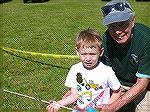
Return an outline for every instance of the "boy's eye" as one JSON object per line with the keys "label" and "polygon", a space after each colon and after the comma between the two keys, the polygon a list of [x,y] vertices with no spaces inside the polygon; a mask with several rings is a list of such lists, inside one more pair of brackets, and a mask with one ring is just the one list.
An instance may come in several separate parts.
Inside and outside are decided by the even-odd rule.
{"label": "boy's eye", "polygon": [[90,53],[90,55],[97,55],[94,53]]}
{"label": "boy's eye", "polygon": [[93,53],[86,54],[88,53],[83,53],[80,55],[86,56],[84,55],[89,55],[93,56],[97,54]]}
{"label": "boy's eye", "polygon": [[88,54],[86,53],[81,53],[81,55],[83,55],[84,56]]}

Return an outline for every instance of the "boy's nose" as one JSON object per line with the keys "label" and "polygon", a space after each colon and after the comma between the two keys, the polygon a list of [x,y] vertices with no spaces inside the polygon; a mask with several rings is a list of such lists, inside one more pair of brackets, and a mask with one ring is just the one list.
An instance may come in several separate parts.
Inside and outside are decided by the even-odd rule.
{"label": "boy's nose", "polygon": [[87,55],[86,60],[86,61],[90,61],[91,60],[91,56],[89,55]]}

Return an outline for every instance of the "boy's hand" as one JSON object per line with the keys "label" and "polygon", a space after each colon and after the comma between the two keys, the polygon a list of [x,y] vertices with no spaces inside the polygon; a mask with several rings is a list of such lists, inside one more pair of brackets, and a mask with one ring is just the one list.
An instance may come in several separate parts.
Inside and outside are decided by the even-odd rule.
{"label": "boy's hand", "polygon": [[57,112],[59,110],[60,106],[60,104],[55,101],[54,101],[48,105],[47,108],[48,112]]}

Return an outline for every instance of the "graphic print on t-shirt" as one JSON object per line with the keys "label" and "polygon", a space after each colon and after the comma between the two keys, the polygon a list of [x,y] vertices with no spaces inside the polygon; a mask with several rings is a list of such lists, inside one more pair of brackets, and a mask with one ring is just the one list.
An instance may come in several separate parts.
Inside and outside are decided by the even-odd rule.
{"label": "graphic print on t-shirt", "polygon": [[96,95],[97,96],[99,92],[98,90],[103,89],[102,85],[98,84],[95,84],[93,80],[87,80],[84,78],[83,77],[81,73],[77,73],[76,77],[77,85],[77,89],[80,94],[78,98],[78,102],[81,104],[84,104],[93,100],[95,98],[92,96]]}

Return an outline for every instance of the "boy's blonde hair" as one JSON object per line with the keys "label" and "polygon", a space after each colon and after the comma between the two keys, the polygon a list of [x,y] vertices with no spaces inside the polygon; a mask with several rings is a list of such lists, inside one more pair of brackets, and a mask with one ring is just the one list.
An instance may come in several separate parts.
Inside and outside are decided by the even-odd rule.
{"label": "boy's blonde hair", "polygon": [[88,29],[84,30],[79,33],[78,34],[76,40],[76,46],[78,51],[80,48],[85,48],[83,47],[90,48],[88,47],[92,48],[95,47],[97,49],[101,49],[102,43],[102,39],[100,34],[94,30],[92,29]]}

